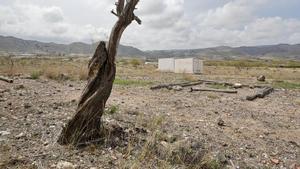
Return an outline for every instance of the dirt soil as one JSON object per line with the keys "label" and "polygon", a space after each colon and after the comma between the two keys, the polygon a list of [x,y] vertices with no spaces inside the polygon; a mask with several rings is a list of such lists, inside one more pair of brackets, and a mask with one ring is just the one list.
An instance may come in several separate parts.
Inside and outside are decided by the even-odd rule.
{"label": "dirt soil", "polygon": [[[287,168],[296,169],[300,164],[300,91],[278,89],[273,93],[265,98],[247,102],[244,98],[255,90],[247,88],[238,89],[238,94],[228,94],[205,92],[189,92],[188,87],[181,91],[168,90],[166,89],[151,91],[148,86],[133,86],[115,85],[107,107],[114,106],[118,108],[118,113],[104,115],[104,121],[108,124],[118,124],[129,135],[128,130],[132,130],[138,135],[145,138],[144,143],[156,131],[160,131],[166,137],[157,143],[167,147],[178,142],[189,140],[196,141],[204,152],[224,164],[225,168]],[[134,168],[135,162],[139,155],[129,152],[129,141],[122,146],[117,144],[97,147],[91,146],[77,149],[69,146],[59,146],[56,141],[63,125],[70,119],[75,112],[77,101],[85,84],[83,81],[69,81],[59,82],[52,80],[41,79],[35,80],[20,78],[11,84],[0,81],[0,168],[60,168],[61,162],[69,162],[72,168]],[[156,164],[149,166],[145,164],[144,168],[165,168]],[[186,165],[174,164],[172,168],[186,168]],[[153,130],[149,123],[156,121],[157,128]],[[131,145],[133,151],[136,145]]]}

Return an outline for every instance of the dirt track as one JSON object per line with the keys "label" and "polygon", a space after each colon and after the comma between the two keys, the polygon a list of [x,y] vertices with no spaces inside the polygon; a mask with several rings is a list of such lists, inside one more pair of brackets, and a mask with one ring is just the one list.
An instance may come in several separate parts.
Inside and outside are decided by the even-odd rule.
{"label": "dirt track", "polygon": [[[190,93],[187,88],[182,91],[170,91],[166,89],[151,91],[148,86],[124,86],[116,85],[109,101],[108,105],[116,105],[120,108],[116,114],[103,116],[106,121],[112,121],[128,128],[136,128],[148,130],[147,125],[150,119],[160,118],[162,123],[158,128],[169,137],[175,138],[172,142],[165,141],[159,142],[163,144],[174,144],[178,141],[192,139],[197,141],[205,151],[213,157],[225,163],[228,167],[253,168],[269,167],[274,168],[288,168],[299,164],[300,160],[300,105],[296,100],[300,98],[300,91],[277,90],[269,96],[263,99],[258,99],[252,102],[244,100],[245,96],[254,91],[250,89],[239,89],[238,94],[227,94],[204,92],[196,92]],[[125,168],[124,163],[136,157],[127,157],[121,149],[108,147],[81,149],[76,150],[70,147],[59,146],[56,141],[62,126],[74,113],[76,106],[76,99],[80,96],[81,90],[84,86],[84,82],[73,81],[59,82],[48,80],[41,80],[17,79],[13,85],[0,82],[0,166],[11,168],[55,168],[58,161],[68,161],[80,168],[89,168],[93,167],[104,168]],[[224,121],[224,125],[218,125],[218,121]],[[149,135],[152,133],[147,131],[145,135]]]}

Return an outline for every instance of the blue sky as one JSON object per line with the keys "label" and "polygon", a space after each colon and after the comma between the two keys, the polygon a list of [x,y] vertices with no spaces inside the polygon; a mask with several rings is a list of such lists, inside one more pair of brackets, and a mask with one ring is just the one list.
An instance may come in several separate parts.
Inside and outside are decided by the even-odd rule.
{"label": "blue sky", "polygon": [[[300,13],[298,9],[300,2],[299,0],[150,0],[140,0],[136,14],[142,18],[143,22],[141,26],[134,23],[127,29],[121,41],[123,44],[135,46],[142,49],[167,49],[198,48],[218,46],[223,45],[232,46],[259,45],[285,43],[300,43]],[[49,42],[68,43],[76,41],[93,42],[100,40],[107,40],[111,29],[116,19],[110,12],[114,5],[114,0],[0,0],[0,34],[24,38]]]}

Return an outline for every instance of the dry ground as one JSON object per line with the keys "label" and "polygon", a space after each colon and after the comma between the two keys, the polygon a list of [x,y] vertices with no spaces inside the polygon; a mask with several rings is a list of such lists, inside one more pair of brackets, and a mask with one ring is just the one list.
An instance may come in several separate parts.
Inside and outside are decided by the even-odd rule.
{"label": "dry ground", "polygon": [[[104,116],[104,121],[111,131],[112,135],[101,145],[94,145],[78,149],[58,145],[56,141],[62,127],[73,114],[76,107],[76,102],[84,86],[86,59],[15,59],[12,66],[11,62],[6,58],[1,60],[0,74],[13,76],[16,81],[12,84],[0,82],[0,168],[58,168],[61,161],[69,162],[78,168],[225,168],[297,168],[300,164],[300,68],[253,67],[245,68],[214,65],[206,67],[203,75],[185,75],[156,72],[155,66],[142,64],[136,61],[128,60],[121,60],[118,64],[118,73],[112,95],[108,103],[109,108]],[[156,84],[185,81],[192,81],[196,79],[210,79],[248,84],[256,84],[256,77],[260,74],[265,74],[267,78],[267,84],[276,87],[276,91],[267,97],[250,102],[245,100],[245,96],[255,91],[248,88],[239,89],[237,94],[227,94],[204,92],[196,92],[190,93],[188,88],[181,91],[165,90],[150,91],[149,87]],[[224,88],[223,86],[209,86],[211,87]],[[225,125],[219,125],[222,120]]]}

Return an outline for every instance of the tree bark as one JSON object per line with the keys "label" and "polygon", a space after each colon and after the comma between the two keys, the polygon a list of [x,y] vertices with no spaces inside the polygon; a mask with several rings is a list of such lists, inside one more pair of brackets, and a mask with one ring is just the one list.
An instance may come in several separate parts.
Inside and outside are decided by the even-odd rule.
{"label": "tree bark", "polygon": [[235,90],[227,90],[217,89],[203,88],[191,88],[190,90],[191,92],[196,91],[204,91],[213,92],[226,93],[230,93],[235,94],[239,92]]}
{"label": "tree bark", "polygon": [[109,41],[107,45],[102,41],[98,46],[92,58],[89,63],[88,82],[83,92],[78,104],[75,115],[67,124],[63,129],[59,137],[58,142],[63,145],[72,144],[76,146],[88,143],[103,139],[103,128],[101,122],[101,118],[105,108],[106,103],[111,93],[116,71],[115,58],[120,39],[126,27],[130,25],[133,20],[136,20],[141,25],[141,20],[136,16],[134,14],[135,7],[139,0],[129,0],[125,2],[124,0],[119,0],[116,4],[117,14],[113,11],[111,12],[119,18],[112,30]]}
{"label": "tree bark", "polygon": [[13,83],[13,81],[14,80],[10,79],[0,76],[0,80],[3,81],[4,81],[8,83]]}
{"label": "tree bark", "polygon": [[263,98],[268,95],[272,93],[274,90],[272,87],[267,87],[265,88],[260,91],[259,91],[252,95],[247,96],[246,99],[246,100],[251,101],[252,101],[258,98]]}

